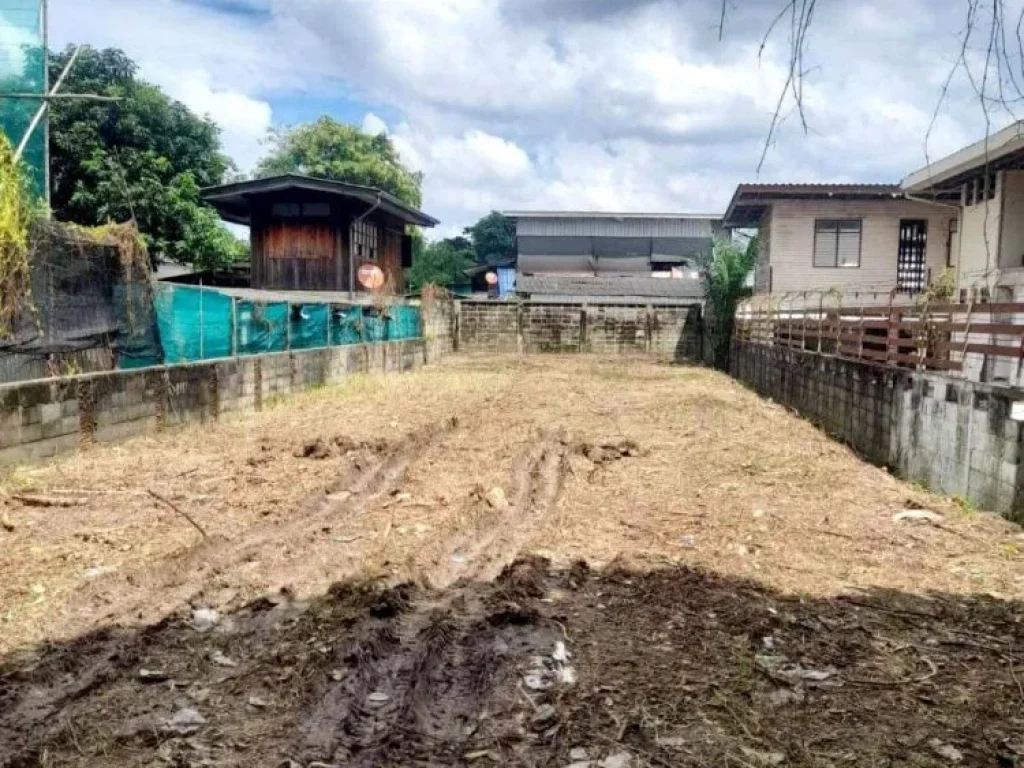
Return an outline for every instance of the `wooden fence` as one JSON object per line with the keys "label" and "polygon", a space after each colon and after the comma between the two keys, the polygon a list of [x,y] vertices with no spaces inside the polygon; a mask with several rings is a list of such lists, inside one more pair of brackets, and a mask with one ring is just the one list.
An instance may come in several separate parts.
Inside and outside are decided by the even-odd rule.
{"label": "wooden fence", "polygon": [[969,355],[1015,359],[1019,370],[1024,361],[1024,303],[975,303],[926,306],[893,306],[796,308],[744,305],[736,312],[735,337],[738,341],[783,346],[896,366],[929,370],[962,371]]}

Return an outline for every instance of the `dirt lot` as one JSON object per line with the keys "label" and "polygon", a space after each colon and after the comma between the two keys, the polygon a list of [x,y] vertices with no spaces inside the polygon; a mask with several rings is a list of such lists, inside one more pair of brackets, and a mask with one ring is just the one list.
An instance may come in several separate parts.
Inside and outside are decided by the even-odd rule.
{"label": "dirt lot", "polygon": [[[1017,764],[1024,752],[1024,642],[1020,530],[999,518],[929,494],[864,463],[802,420],[712,372],[633,361],[584,358],[460,359],[398,378],[359,378],[235,420],[85,452],[44,467],[17,470],[4,480],[0,537],[0,765],[570,765],[884,765]],[[923,509],[941,514],[938,522],[894,521],[894,514]],[[522,552],[538,556],[509,567]]]}

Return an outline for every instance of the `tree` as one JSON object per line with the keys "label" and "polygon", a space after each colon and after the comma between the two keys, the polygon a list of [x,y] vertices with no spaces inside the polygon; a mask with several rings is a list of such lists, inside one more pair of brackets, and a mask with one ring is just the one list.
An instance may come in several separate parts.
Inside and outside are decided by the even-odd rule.
{"label": "tree", "polygon": [[[138,79],[136,64],[119,50],[85,48],[70,73],[63,90],[69,93],[90,93],[118,97],[118,102],[58,101],[53,106],[51,118],[52,207],[56,218],[84,225],[98,225],[135,219],[154,260],[171,259],[206,268],[237,259],[244,246],[221,225],[214,211],[200,202],[199,188],[221,183],[234,166],[221,151],[219,129],[211,120],[199,117],[156,87]],[[71,56],[72,48],[50,57],[51,78],[56,78]]]}
{"label": "tree", "polygon": [[475,252],[470,241],[462,236],[424,244],[420,253],[415,254],[413,266],[408,273],[408,281],[411,289],[417,291],[429,283],[449,286],[463,279],[463,271],[473,266],[475,261]]}
{"label": "tree", "polygon": [[745,249],[724,240],[717,240],[713,247],[713,252],[703,265],[706,276],[705,292],[707,319],[710,329],[713,365],[722,370],[728,370],[730,349],[737,309],[740,301],[753,293],[748,286],[748,279],[757,260],[759,241],[755,236]]}
{"label": "tree", "polygon": [[370,135],[356,127],[325,116],[313,123],[271,131],[270,142],[272,148],[270,154],[258,164],[256,175],[261,177],[295,173],[373,187],[388,192],[407,205],[418,209],[422,202],[422,175],[410,171],[403,166],[392,141],[386,134]]}
{"label": "tree", "polygon": [[483,218],[474,225],[465,230],[465,234],[471,238],[476,256],[476,261],[481,264],[493,264],[513,256],[516,250],[516,235],[515,226],[509,218],[500,213],[495,211]]}

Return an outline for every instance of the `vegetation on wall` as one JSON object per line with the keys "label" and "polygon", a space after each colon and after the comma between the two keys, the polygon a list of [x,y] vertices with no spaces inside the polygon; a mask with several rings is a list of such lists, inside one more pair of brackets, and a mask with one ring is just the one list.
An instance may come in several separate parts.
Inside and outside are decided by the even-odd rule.
{"label": "vegetation on wall", "polygon": [[23,308],[30,303],[29,227],[34,214],[26,179],[21,168],[14,158],[14,152],[7,138],[0,132],[0,339],[9,336],[14,319]]}
{"label": "vegetation on wall", "polygon": [[705,293],[706,305],[705,309],[712,352],[712,364],[721,370],[728,370],[731,341],[735,322],[735,316],[739,303],[753,293],[749,283],[749,278],[756,263],[759,246],[759,239],[755,238],[744,248],[724,240],[717,240],[714,244],[712,253],[703,266],[706,274]]}
{"label": "vegetation on wall", "polygon": [[269,155],[258,164],[256,171],[258,178],[293,173],[373,187],[389,193],[407,205],[418,208],[422,205],[422,175],[410,171],[402,164],[392,140],[385,134],[370,135],[356,127],[325,116],[315,122],[271,131],[269,143],[271,147]]}
{"label": "vegetation on wall", "polygon": [[[221,150],[219,129],[210,119],[198,116],[154,86],[138,78],[136,64],[119,50],[85,48],[69,74],[64,90],[74,93],[93,93],[119,98],[115,103],[72,99],[54,103],[51,116],[52,156],[52,207],[56,219],[91,226],[135,220],[154,261],[169,259],[206,268],[248,258],[248,247],[223,227],[215,211],[200,201],[200,188],[224,182],[235,169]],[[72,48],[50,56],[51,76],[55,78],[69,60]]]}

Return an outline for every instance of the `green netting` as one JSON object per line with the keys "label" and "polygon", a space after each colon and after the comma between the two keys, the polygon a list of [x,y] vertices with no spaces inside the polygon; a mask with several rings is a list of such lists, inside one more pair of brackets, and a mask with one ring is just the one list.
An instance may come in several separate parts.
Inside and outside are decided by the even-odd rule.
{"label": "green netting", "polygon": [[388,339],[394,340],[420,338],[421,334],[420,329],[420,312],[418,308],[409,306],[396,306],[389,309],[390,314]]}
{"label": "green netting", "polygon": [[[43,94],[45,86],[45,63],[41,17],[41,0],[0,0],[0,90],[0,94]],[[0,98],[0,128],[15,148],[19,145],[41,103],[39,99],[23,98]],[[23,157],[33,189],[39,197],[43,196],[45,185],[45,168],[46,156],[44,118],[32,135]]]}
{"label": "green netting", "polygon": [[291,349],[298,350],[326,347],[330,345],[330,307],[325,304],[292,305],[291,320]]}
{"label": "green netting", "polygon": [[238,354],[249,355],[287,351],[289,308],[288,303],[272,303],[266,304],[243,300],[238,300],[236,308],[236,341]]}
{"label": "green netting", "polygon": [[358,307],[350,308],[335,308],[331,314],[331,345],[350,345],[362,343],[361,330],[362,309]]}
{"label": "green netting", "polygon": [[364,341],[369,343],[382,342],[388,340],[388,327],[386,318],[367,310],[361,320],[363,336]]}
{"label": "green netting", "polygon": [[232,355],[232,298],[217,291],[158,283],[155,288],[155,301],[160,339],[166,364],[174,364],[227,357]]}

